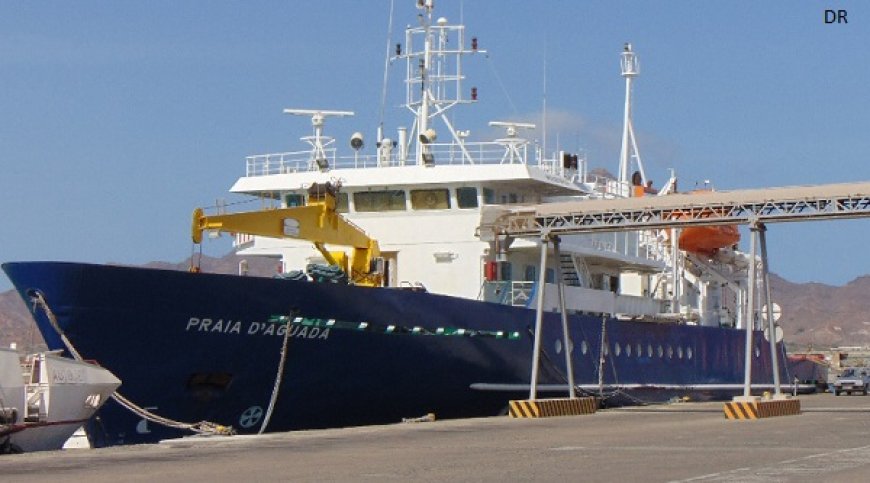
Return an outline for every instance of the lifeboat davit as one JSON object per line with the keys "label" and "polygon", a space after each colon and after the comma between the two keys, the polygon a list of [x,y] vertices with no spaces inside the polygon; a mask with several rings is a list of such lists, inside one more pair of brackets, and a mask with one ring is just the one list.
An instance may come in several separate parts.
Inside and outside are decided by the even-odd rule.
{"label": "lifeboat davit", "polygon": [[[710,256],[714,255],[719,249],[732,246],[738,243],[740,239],[739,231],[737,225],[714,225],[712,226],[706,226],[690,227],[682,229],[678,240],[679,248],[688,252]],[[709,190],[699,190],[690,192],[693,194],[709,193]]]}

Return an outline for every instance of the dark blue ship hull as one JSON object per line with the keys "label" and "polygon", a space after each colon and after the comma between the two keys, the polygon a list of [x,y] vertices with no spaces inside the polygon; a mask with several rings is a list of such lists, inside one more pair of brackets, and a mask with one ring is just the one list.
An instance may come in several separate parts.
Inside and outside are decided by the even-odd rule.
{"label": "dark blue ship hull", "polygon": [[[268,431],[389,423],[431,412],[442,418],[495,415],[505,411],[508,400],[528,398],[535,314],[533,310],[404,290],[73,263],[21,262],[2,265],[25,302],[38,290],[56,315],[61,329],[84,358],[95,360],[123,380],[119,392],[137,404],[171,419],[188,422],[209,421],[230,426],[242,433],[257,433],[273,390],[285,330],[291,332],[281,387]],[[624,321],[577,315],[570,317],[575,379],[582,391],[602,393],[614,404],[665,400],[674,396],[713,398],[737,393],[743,381],[744,333],[733,329]],[[189,433],[148,423],[109,400],[87,431],[96,446],[152,442]],[[563,396],[567,390],[559,314],[544,315],[539,396]],[[482,334],[517,332],[520,337],[404,334],[273,323],[273,316],[290,314],[311,319],[367,322],[373,327],[420,327],[422,332],[437,333],[438,328],[462,328]],[[770,385],[772,378],[769,345],[757,332],[752,382]],[[50,349],[64,349],[62,341],[42,310],[33,315]],[[602,326],[607,345],[602,365]]]}

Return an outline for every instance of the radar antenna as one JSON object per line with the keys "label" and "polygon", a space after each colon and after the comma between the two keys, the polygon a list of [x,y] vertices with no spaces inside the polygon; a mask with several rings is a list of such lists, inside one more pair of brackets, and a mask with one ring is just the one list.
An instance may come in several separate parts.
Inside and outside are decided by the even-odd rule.
{"label": "radar antenna", "polygon": [[505,164],[522,163],[525,158],[520,151],[520,147],[528,143],[527,139],[518,137],[518,129],[532,130],[536,128],[536,124],[528,123],[501,121],[492,121],[487,124],[494,127],[504,127],[506,131],[506,137],[494,140],[505,148],[505,152],[500,163]]}
{"label": "radar antenna", "polygon": [[282,111],[286,114],[305,116],[310,116],[314,132],[313,136],[305,136],[300,139],[312,146],[311,165],[312,169],[315,165],[322,171],[328,171],[330,167],[325,148],[334,143],[335,139],[332,137],[323,135],[323,129],[326,117],[342,117],[353,116],[355,112],[347,111],[336,111],[304,109],[285,109]]}

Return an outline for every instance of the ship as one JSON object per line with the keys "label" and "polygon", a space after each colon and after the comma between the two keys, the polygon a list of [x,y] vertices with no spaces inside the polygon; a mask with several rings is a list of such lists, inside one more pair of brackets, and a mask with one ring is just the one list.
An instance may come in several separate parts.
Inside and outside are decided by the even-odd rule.
{"label": "ship", "polygon": [[0,348],[0,453],[17,453],[39,451],[60,450],[71,436],[107,401],[121,383],[110,371],[96,365],[64,357],[52,352],[43,352],[27,355],[22,359],[14,348]]}
{"label": "ship", "polygon": [[[640,71],[635,51],[627,43],[619,54],[626,91],[624,135],[618,177],[595,174],[582,152],[548,151],[533,121],[512,119],[489,122],[497,137],[475,141],[448,113],[478,103],[476,87],[465,91],[462,63],[486,55],[475,37],[468,38],[465,26],[434,15],[433,0],[418,1],[419,21],[408,27],[386,64],[404,66],[404,107],[411,114],[410,125],[397,127],[394,139],[379,125],[372,153],[367,153],[361,132],[350,137],[348,154],[340,154],[326,122],[349,122],[353,111],[286,108],[285,114],[310,118],[312,133],[302,137],[305,150],[247,156],[244,174],[229,191],[264,201],[265,210],[227,214],[224,207],[194,211],[192,237],[196,243],[207,234],[230,233],[241,257],[272,257],[282,273],[274,277],[252,276],[242,262],[234,275],[95,264],[43,261],[5,263],[2,267],[27,305],[34,306],[34,318],[49,348],[77,352],[113,371],[124,380],[123,396],[140,410],[109,401],[86,428],[93,446],[146,443],[189,435],[193,424],[204,421],[242,434],[391,423],[432,413],[440,419],[504,414],[511,399],[563,396],[572,391],[597,397],[602,405],[645,404],[687,397],[697,400],[731,397],[744,387],[747,324],[757,324],[757,314],[747,315],[747,271],[757,261],[737,250],[733,237],[695,252],[679,250],[677,233],[666,230],[563,236],[544,264],[539,262],[542,240],[487,234],[486,225],[512,207],[560,202],[668,195],[676,190],[675,176],[657,190],[646,179],[630,119],[632,83]],[[770,389],[775,367],[788,382],[783,343],[771,347],[758,329],[753,337],[751,382],[755,391]],[[562,331],[562,313],[567,315],[568,337]],[[564,312],[557,300],[563,290]]]}

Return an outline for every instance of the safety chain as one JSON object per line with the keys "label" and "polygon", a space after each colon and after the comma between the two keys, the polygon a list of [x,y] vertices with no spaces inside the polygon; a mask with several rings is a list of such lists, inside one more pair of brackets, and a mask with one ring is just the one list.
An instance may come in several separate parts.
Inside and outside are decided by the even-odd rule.
{"label": "safety chain", "polygon": [[[111,396],[116,402],[136,415],[154,423],[173,428],[191,431],[198,434],[219,435],[233,435],[237,433],[232,426],[225,426],[206,421],[201,421],[197,423],[186,423],[170,419],[151,412],[137,405],[116,391]],[[38,306],[43,310],[52,326],[73,358],[78,361],[83,361],[82,357],[65,335],[57,321],[56,317],[40,291],[34,291],[30,296],[34,309]]]}

